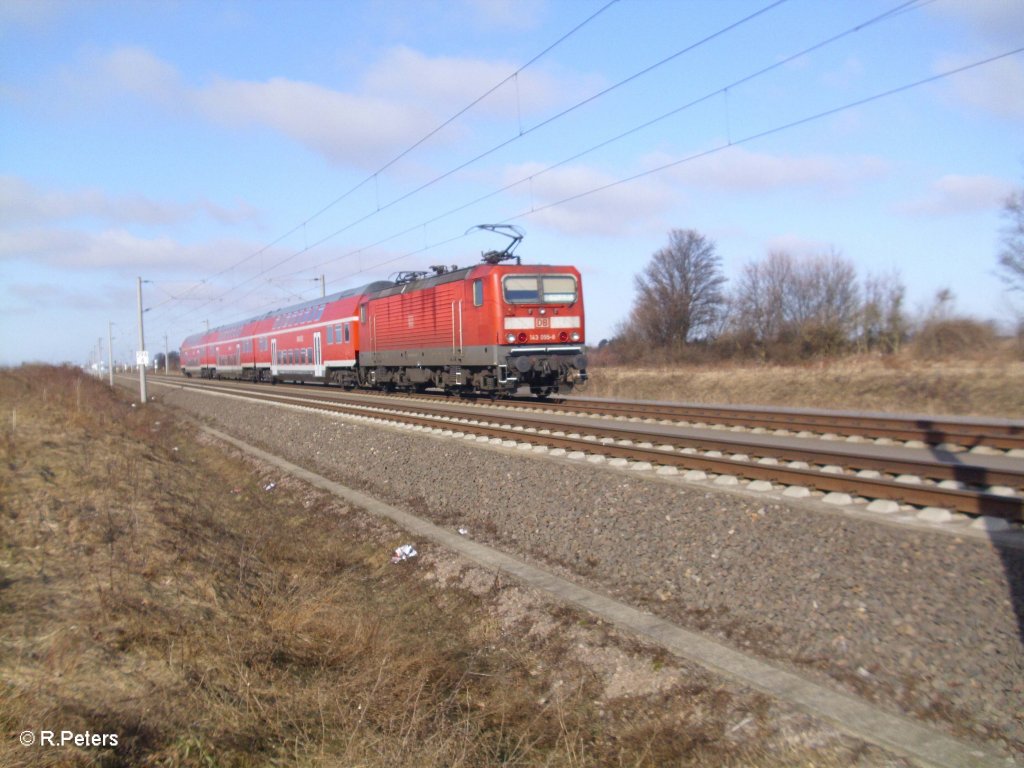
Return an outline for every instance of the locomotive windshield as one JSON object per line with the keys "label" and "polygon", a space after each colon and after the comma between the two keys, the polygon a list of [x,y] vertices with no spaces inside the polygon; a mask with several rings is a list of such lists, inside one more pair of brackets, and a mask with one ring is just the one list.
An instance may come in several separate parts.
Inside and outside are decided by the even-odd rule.
{"label": "locomotive windshield", "polygon": [[503,280],[503,289],[505,301],[512,304],[537,304],[546,303],[571,304],[577,301],[577,286],[575,277],[571,275],[506,275]]}

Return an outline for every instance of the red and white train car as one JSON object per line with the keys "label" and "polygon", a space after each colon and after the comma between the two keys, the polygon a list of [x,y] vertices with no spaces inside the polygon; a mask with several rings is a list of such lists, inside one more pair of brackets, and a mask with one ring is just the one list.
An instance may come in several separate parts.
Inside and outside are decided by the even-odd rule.
{"label": "red and white train car", "polygon": [[[328,380],[331,373],[354,373],[357,367],[358,339],[357,308],[367,293],[392,286],[392,282],[380,281],[375,283],[277,310],[231,325],[212,329],[186,338],[180,349],[182,373],[189,376],[267,381],[290,380]],[[334,376],[335,381],[342,383],[344,377]]]}
{"label": "red and white train car", "polygon": [[484,264],[396,282],[379,282],[275,311],[187,338],[180,349],[184,375],[264,381],[310,381],[391,389],[424,389],[435,386],[450,391],[510,394],[525,385],[537,396],[568,390],[586,380],[583,296],[579,271],[573,267]]}

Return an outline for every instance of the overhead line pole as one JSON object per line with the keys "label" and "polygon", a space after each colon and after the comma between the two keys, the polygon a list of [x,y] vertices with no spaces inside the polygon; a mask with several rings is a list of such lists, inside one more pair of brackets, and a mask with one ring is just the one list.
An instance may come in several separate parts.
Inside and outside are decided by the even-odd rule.
{"label": "overhead line pole", "polygon": [[142,285],[142,278],[138,276],[137,281],[138,317],[139,351],[137,362],[139,368],[140,384],[140,395],[141,403],[145,404],[147,400],[146,375],[147,362],[145,358],[145,348],[143,318]]}
{"label": "overhead line pole", "polygon": [[113,368],[112,345],[112,325],[113,325],[112,321],[108,321],[108,367],[109,383],[110,387],[114,386]]}

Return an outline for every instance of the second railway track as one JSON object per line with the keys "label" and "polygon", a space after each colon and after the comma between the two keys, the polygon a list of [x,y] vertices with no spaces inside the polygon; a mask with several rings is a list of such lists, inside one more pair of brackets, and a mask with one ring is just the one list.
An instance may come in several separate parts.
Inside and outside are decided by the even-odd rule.
{"label": "second railway track", "polygon": [[756,408],[737,406],[712,406],[641,401],[619,401],[573,397],[564,399],[540,400],[535,398],[480,402],[533,410],[628,418],[666,420],[694,425],[718,425],[748,429],[778,430],[807,435],[857,436],[872,440],[913,441],[929,445],[950,445],[971,449],[982,447],[1024,453],[1024,422],[1011,420],[897,415],[893,414],[815,411],[806,409]]}

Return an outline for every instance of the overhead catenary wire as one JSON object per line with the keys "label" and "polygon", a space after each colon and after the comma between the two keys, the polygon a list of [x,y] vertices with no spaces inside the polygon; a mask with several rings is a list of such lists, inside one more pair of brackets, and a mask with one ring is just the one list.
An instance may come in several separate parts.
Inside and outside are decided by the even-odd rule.
{"label": "overhead catenary wire", "polygon": [[[891,96],[947,78],[1008,57],[1024,53],[1024,46],[952,69],[823,111],[736,139],[729,143],[705,150],[584,191],[538,207],[533,207],[502,219],[501,223],[512,222],[607,190],[691,162],[776,134],[862,106]],[[464,238],[463,234],[372,265],[370,269],[388,265],[401,259]],[[353,276],[360,272],[355,272],[341,275],[342,279]]]}
{"label": "overhead catenary wire", "polygon": [[1018,48],[875,94],[771,128],[754,133],[726,144],[685,157],[574,195],[569,196],[541,207],[533,208],[502,220],[504,222],[521,218],[598,193],[617,186],[628,183],[713,154],[812,122],[915,88],[932,83],[1011,56],[1024,53],[1024,46]]}
{"label": "overhead catenary wire", "polygon": [[371,174],[278,237],[238,261],[219,271],[202,283],[215,279],[265,253],[271,248],[300,230],[304,230],[307,225],[346,199],[371,181],[377,182],[380,175],[480,103],[510,81],[515,80],[518,84],[518,75],[563,43],[620,0],[609,0],[604,5],[546,47],[519,67],[512,73],[431,130],[418,140],[385,163]]}
{"label": "overhead catenary wire", "polygon": [[[539,207],[535,207],[503,218],[501,222],[509,222],[524,218],[642,178],[691,162],[788,130],[916,88],[944,79],[1011,56],[1024,53],[1024,46],[949,70],[826,110],[733,140],[731,144],[723,144],[606,184],[598,186]],[[342,275],[341,279],[357,275],[364,271],[386,266],[418,254],[464,239],[469,234],[463,233],[415,249],[356,271]],[[416,225],[405,232],[417,229],[422,225]],[[370,245],[361,251],[375,246]]]}
{"label": "overhead catenary wire", "polygon": [[[417,187],[382,205],[378,204],[375,209],[281,259],[248,278],[237,283],[220,294],[220,298],[261,277],[388,209],[414,196],[532,133],[550,125],[581,108],[658,69],[686,54],[724,35],[782,5],[790,0],[772,0],[774,1],[655,62],[528,128],[442,173]],[[598,14],[594,14],[585,21],[518,70],[523,70]],[[303,225],[297,225],[289,234],[299,230]],[[600,9],[599,13],[609,7],[610,3]],[[373,178],[372,174],[358,186]],[[276,240],[273,244],[280,242],[285,236]],[[466,113],[468,107],[459,114]],[[346,197],[347,193],[335,202]],[[332,207],[333,203],[322,210]]]}
{"label": "overhead catenary wire", "polygon": [[[1024,47],[1019,47],[892,88],[821,111],[734,139],[728,143],[699,152],[563,198],[538,207],[534,207],[506,217],[501,221],[513,221],[578,200],[614,187],[629,183],[705,157],[831,116],[966,72],[1006,58],[1024,53]],[[460,234],[421,247],[341,276],[340,279],[357,275],[369,269],[388,265],[417,254],[463,239],[466,235]],[[406,229],[401,234],[405,234],[452,213],[455,209],[427,222],[422,222]],[[883,16],[906,12],[913,3],[904,3]],[[345,255],[350,256],[367,250],[397,235]],[[754,73],[742,80],[747,81],[758,73]],[[824,42],[806,50],[812,50],[824,44]],[[492,196],[508,187],[488,195]],[[564,164],[570,160],[565,160],[556,165]]]}
{"label": "overhead catenary wire", "polygon": [[682,105],[615,135],[533,173],[419,223],[372,244],[339,256],[312,265],[309,269],[318,269],[352,255],[380,245],[424,226],[435,223],[440,220],[509,190],[521,184],[529,182],[547,173],[641,131],[739,86],[755,79],[839,40],[895,15],[905,12],[912,6],[921,6],[935,0],[907,0],[898,6],[833,36],[694,99]]}
{"label": "overhead catenary wire", "polygon": [[[422,228],[534,179],[571,162],[678,114],[729,90],[753,80],[852,34],[856,33],[884,20],[929,3],[934,0],[906,0],[896,6],[834,35],[718,88],[675,108],[548,166],[538,171],[434,216],[393,233],[372,243],[312,265],[309,269],[321,269],[330,264],[358,255]],[[343,276],[349,277],[374,268],[381,267],[451,242],[460,236],[379,262]],[[726,147],[719,147],[711,151],[697,154],[691,158],[696,159],[710,153],[719,151]],[[538,212],[553,206],[549,205],[538,208],[532,204],[529,212]],[[750,141],[749,137],[738,141],[728,140],[727,145]],[[331,237],[330,235],[300,252],[302,253]],[[251,295],[251,291],[237,298],[234,304]],[[295,275],[299,272],[292,272],[282,276]]]}

